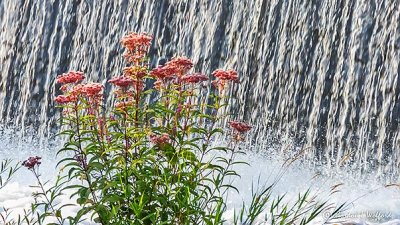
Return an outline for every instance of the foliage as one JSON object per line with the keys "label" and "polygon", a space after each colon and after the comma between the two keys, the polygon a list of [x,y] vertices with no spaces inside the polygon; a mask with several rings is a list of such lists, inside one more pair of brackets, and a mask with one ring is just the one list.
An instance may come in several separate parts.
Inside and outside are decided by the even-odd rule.
{"label": "foliage", "polygon": [[[235,211],[234,220],[234,225],[246,225],[265,224],[265,221],[272,225],[293,224],[305,225],[315,221],[322,213],[322,218],[318,218],[321,224],[325,224],[333,219],[337,219],[339,216],[345,209],[346,204],[344,203],[337,207],[329,202],[328,200],[320,202],[316,199],[320,196],[314,195],[313,197],[310,190],[298,195],[297,199],[292,199],[292,203],[288,203],[284,201],[286,196],[282,195],[275,198],[272,197],[272,192],[282,175],[278,175],[273,183],[266,187],[262,188],[259,182],[254,186],[252,188],[252,199],[248,206],[244,202],[242,207],[239,211]],[[331,190],[330,197],[337,191],[335,185]]]}
{"label": "foliage", "polygon": [[16,165],[12,165],[12,160],[6,159],[2,161],[0,165],[0,189],[7,185],[6,184],[10,182],[12,176],[19,170],[21,166],[17,163]]}

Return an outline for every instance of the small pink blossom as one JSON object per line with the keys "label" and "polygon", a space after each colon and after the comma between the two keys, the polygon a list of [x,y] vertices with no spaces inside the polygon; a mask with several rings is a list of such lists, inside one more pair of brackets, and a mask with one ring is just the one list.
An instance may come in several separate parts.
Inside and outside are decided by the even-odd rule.
{"label": "small pink blossom", "polygon": [[173,79],[175,74],[175,70],[172,68],[164,66],[159,66],[161,67],[154,68],[150,73],[150,75],[158,79],[159,80],[169,80]]}
{"label": "small pink blossom", "polygon": [[138,49],[136,48],[146,48],[150,47],[152,39],[153,38],[145,33],[139,34],[135,32],[132,32],[122,38],[121,41],[122,45],[126,48],[131,51],[134,51]]}
{"label": "small pink blossom", "polygon": [[229,123],[231,127],[237,131],[237,132],[242,133],[249,132],[247,131],[251,130],[252,126],[243,122],[235,121],[230,121]]}
{"label": "small pink blossom", "polygon": [[41,163],[40,161],[42,158],[38,156],[34,156],[36,157],[30,157],[22,163],[23,166],[29,169],[33,169],[35,166],[39,166]]}
{"label": "small pink blossom", "polygon": [[56,100],[54,101],[60,104],[66,104],[72,102],[74,102],[78,99],[75,96],[71,95],[61,95],[57,96],[54,100]]}
{"label": "small pink blossom", "polygon": [[211,74],[214,76],[219,79],[224,80],[238,82],[239,80],[238,73],[236,71],[232,70],[228,70],[226,71],[221,69],[217,69]]}
{"label": "small pink blossom", "polygon": [[85,84],[82,88],[82,92],[85,94],[90,97],[97,96],[101,93],[103,89],[103,85],[99,83],[88,83],[90,84]]}
{"label": "small pink blossom", "polygon": [[150,140],[153,144],[160,145],[167,143],[170,139],[169,135],[165,133],[164,133],[160,135],[158,135],[154,134],[150,135]]}
{"label": "small pink blossom", "polygon": [[70,72],[59,75],[56,79],[56,83],[66,84],[71,83],[76,83],[82,81],[85,77],[83,72],[77,71],[70,71]]}
{"label": "small pink blossom", "polygon": [[205,81],[209,80],[208,79],[208,76],[204,74],[198,73],[193,73],[195,74],[190,74],[182,76],[181,80],[185,83],[199,83]]}
{"label": "small pink blossom", "polygon": [[117,76],[119,77],[115,77],[109,80],[108,82],[120,87],[125,87],[132,86],[134,84],[134,80],[131,78],[127,76]]}
{"label": "small pink blossom", "polygon": [[193,63],[192,62],[189,58],[183,57],[175,57],[170,61],[166,63],[165,67],[170,69],[171,70],[176,71],[174,72],[178,75],[182,75],[188,71],[193,67]]}

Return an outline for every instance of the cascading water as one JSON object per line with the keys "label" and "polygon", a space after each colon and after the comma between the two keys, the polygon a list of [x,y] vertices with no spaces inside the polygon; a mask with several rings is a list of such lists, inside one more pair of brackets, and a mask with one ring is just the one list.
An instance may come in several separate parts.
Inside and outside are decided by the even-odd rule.
{"label": "cascading water", "polygon": [[368,160],[384,170],[392,171],[399,165],[400,157],[398,125],[400,114],[400,66],[400,1],[354,1],[350,0],[320,1],[273,0],[241,1],[237,0],[201,1],[164,0],[160,1],[103,1],[99,2],[70,0],[64,1],[22,1],[2,0],[0,4],[0,55],[1,86],[0,107],[2,123],[12,123],[23,128],[29,125],[40,126],[40,133],[46,133],[51,126],[56,111],[52,99],[56,93],[54,83],[56,75],[69,70],[82,70],[93,80],[104,81],[122,70],[123,62],[118,56],[121,52],[119,39],[129,31],[147,31],[155,36],[152,53],[154,61],[159,57],[171,57],[173,53],[190,56],[197,65],[196,70],[209,72],[225,64],[240,71],[242,84],[236,91],[238,98],[235,104],[243,119],[250,119],[263,127],[272,128],[297,139],[305,146],[313,146],[310,155],[338,165],[346,156],[363,166]]}
{"label": "cascading water", "polygon": [[56,75],[71,70],[83,70],[90,80],[104,82],[108,91],[112,90],[106,80],[119,73],[124,65],[119,39],[129,31],[146,31],[155,37],[151,52],[154,66],[159,59],[170,58],[173,54],[190,56],[196,66],[195,70],[208,73],[223,65],[236,69],[240,73],[242,85],[232,90],[237,98],[233,103],[232,110],[238,113],[240,119],[249,120],[257,124],[257,131],[256,144],[275,139],[277,143],[290,139],[296,148],[307,150],[305,155],[309,158],[338,167],[348,163],[350,168],[364,172],[372,166],[378,175],[383,174],[397,180],[400,161],[400,135],[399,131],[400,101],[400,0],[378,0],[364,1],[342,0],[250,0],[152,0],[146,1],[110,0],[98,1],[76,0],[1,0],[0,5],[0,115],[1,123],[26,130],[33,127],[39,137],[52,133],[56,111],[53,98],[57,93],[54,83]]}

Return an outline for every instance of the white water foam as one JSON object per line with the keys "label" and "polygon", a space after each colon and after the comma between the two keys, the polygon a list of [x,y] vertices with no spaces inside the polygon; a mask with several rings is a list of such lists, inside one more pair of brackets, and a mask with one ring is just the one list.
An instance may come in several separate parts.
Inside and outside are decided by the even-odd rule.
{"label": "white water foam", "polygon": [[[315,177],[316,169],[310,168],[300,163],[294,163],[286,171],[274,189],[274,196],[286,194],[286,200],[295,199],[299,193],[303,193],[309,188],[315,194],[324,199],[332,186],[343,182],[339,192],[330,197],[329,201],[338,204],[348,202],[347,209],[342,215],[346,217],[343,221],[352,222],[346,224],[378,224],[393,225],[400,224],[400,189],[393,187],[387,188],[373,177],[366,178],[359,180],[349,175],[335,173],[329,176],[321,175]],[[284,159],[277,157],[268,157],[255,153],[249,153],[245,156],[240,156],[240,160],[248,162],[250,166],[241,165],[236,168],[242,178],[234,180],[234,185],[239,188],[240,194],[231,191],[228,196],[228,210],[226,214],[226,219],[231,220],[235,208],[239,208],[243,202],[249,202],[251,195],[252,185],[257,183],[258,178],[260,184],[271,184],[281,169]],[[32,155],[42,156],[41,174],[44,180],[49,179],[55,175],[56,171],[55,149],[45,148],[31,140],[15,141],[21,139],[8,135],[2,135],[0,139],[0,160],[9,158],[21,161]],[[33,199],[31,195],[33,190],[28,185],[36,185],[33,175],[23,167],[16,175],[12,182],[0,191],[0,208],[5,207],[10,209],[16,214],[29,207]],[[59,200],[65,203],[73,201],[66,195]],[[77,208],[70,208],[64,215],[76,213]],[[314,224],[320,224],[323,218]]]}
{"label": "white water foam", "polygon": [[[310,187],[312,194],[317,194],[323,200],[329,199],[329,202],[333,203],[337,206],[346,202],[346,210],[340,214],[343,218],[337,221],[344,221],[349,224],[400,224],[400,189],[397,187],[386,187],[372,177],[366,178],[359,180],[349,175],[337,174],[329,176],[320,175],[316,176],[317,171],[306,166],[300,163],[293,163],[286,171],[274,189],[274,195],[276,196],[285,194],[287,202],[297,198],[299,193],[304,193]],[[252,186],[260,177],[260,183],[269,185],[278,174],[284,162],[284,159],[267,159],[261,155],[250,153],[240,159],[250,163],[251,166],[241,166],[237,169],[241,175],[241,179],[236,180],[234,184],[238,187],[241,193],[239,195],[232,191],[232,196],[236,196],[230,198],[230,208],[239,207],[243,200],[249,202],[251,195]],[[327,198],[331,187],[341,183],[340,191]],[[321,224],[322,218],[314,224]]]}

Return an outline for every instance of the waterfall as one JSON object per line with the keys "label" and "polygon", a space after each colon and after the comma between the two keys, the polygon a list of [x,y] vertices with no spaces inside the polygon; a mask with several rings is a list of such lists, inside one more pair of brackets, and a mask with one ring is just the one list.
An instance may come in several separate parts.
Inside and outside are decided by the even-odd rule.
{"label": "waterfall", "polygon": [[141,1],[117,0],[93,1],[89,0],[0,0],[0,116],[2,124],[12,124],[23,129],[34,127],[40,136],[51,130],[57,110],[53,101],[54,96],[58,94],[58,88],[54,83],[56,76],[69,70],[83,70],[90,80],[105,83],[107,91],[111,89],[106,80],[120,73],[124,63],[119,39],[129,31],[147,32],[155,36],[151,52],[153,66],[161,58],[169,58],[175,55],[186,55],[196,63],[195,70],[210,74],[213,70],[224,66],[236,69],[241,77],[241,85],[231,90],[237,98],[233,102],[232,110],[238,113],[238,118],[251,121],[258,126],[258,133],[275,132],[281,137],[292,137],[301,147],[311,147],[307,154],[311,157],[338,166],[349,159],[362,171],[368,163],[377,167],[380,172],[394,172],[400,165],[400,133],[399,129],[400,107],[400,0],[372,0],[368,1],[338,0],[151,0]]}

